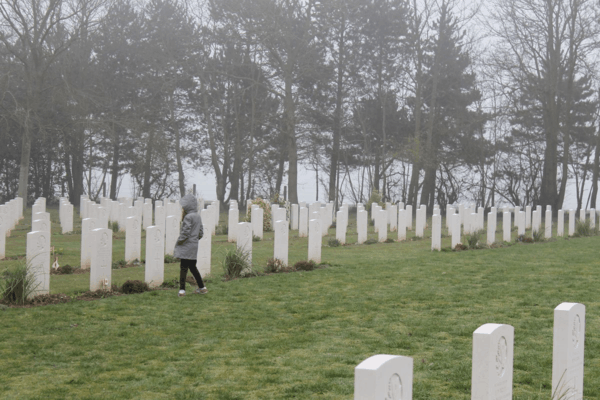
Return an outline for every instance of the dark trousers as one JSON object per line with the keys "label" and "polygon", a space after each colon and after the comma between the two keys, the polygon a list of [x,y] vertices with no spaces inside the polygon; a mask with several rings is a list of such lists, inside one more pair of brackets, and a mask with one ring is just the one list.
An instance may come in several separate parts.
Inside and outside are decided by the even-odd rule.
{"label": "dark trousers", "polygon": [[204,284],[196,265],[198,260],[181,259],[180,268],[180,290],[185,290],[185,286],[188,268],[195,279],[197,283],[199,288],[203,288]]}

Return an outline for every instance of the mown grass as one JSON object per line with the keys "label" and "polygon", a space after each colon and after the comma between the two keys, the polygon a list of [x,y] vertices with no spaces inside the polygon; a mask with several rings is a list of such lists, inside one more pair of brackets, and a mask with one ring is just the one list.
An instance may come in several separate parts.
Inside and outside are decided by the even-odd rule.
{"label": "mown grass", "polygon": [[[470,399],[472,333],[478,326],[488,322],[512,324],[515,328],[514,399],[550,399],[551,383],[553,309],[564,300],[586,304],[585,398],[600,398],[599,320],[600,304],[597,249],[600,244],[599,236],[460,252],[430,252],[430,240],[375,244],[368,246],[323,247],[323,260],[331,265],[311,272],[296,272],[229,281],[221,281],[219,264],[226,249],[234,245],[226,243],[226,236],[215,236],[213,243],[213,276],[208,285],[209,295],[177,298],[176,289],[35,308],[13,308],[0,312],[0,399],[66,398],[73,399],[352,399],[354,367],[373,354],[396,354],[414,357],[414,399]],[[52,276],[51,292],[74,293],[88,289],[89,275]],[[253,258],[258,270],[272,254],[272,234],[266,234],[263,241],[254,243]],[[306,258],[307,242],[290,234],[290,263]],[[143,266],[113,271],[113,282],[143,278]],[[77,234],[64,241],[64,257],[79,258]],[[176,277],[178,265],[166,265],[166,276]],[[19,240],[17,233],[7,241],[16,248]],[[347,242],[357,240],[350,231]]]}

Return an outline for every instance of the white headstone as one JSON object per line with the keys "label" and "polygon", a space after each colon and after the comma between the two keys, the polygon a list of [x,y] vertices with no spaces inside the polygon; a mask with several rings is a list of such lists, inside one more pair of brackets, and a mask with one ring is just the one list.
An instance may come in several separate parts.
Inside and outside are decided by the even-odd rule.
{"label": "white headstone", "polygon": [[552,376],[552,399],[568,399],[579,400],[583,399],[584,371],[585,312],[585,305],[578,303],[562,303],[554,309],[553,353]]}
{"label": "white headstone", "polygon": [[239,209],[236,207],[232,207],[229,209],[228,220],[228,242],[235,242],[237,239],[237,229],[239,221]]}
{"label": "white headstone", "polygon": [[552,237],[552,212],[547,205],[545,216],[545,238],[548,239]]}
{"label": "white headstone", "polygon": [[355,368],[354,391],[354,400],[412,400],[413,359],[409,357],[389,355],[375,355],[362,362]]}
{"label": "white headstone", "polygon": [[487,238],[487,244],[491,246],[494,242],[495,244],[496,230],[497,216],[496,211],[488,213]]}
{"label": "white headstone", "polygon": [[289,236],[289,231],[288,222],[285,220],[276,220],[274,224],[274,259],[280,260],[286,267],[288,264],[288,258]]}
{"label": "white headstone", "polygon": [[513,326],[502,324],[492,324],[488,323],[481,326],[473,333],[472,377],[471,400],[512,400],[514,333]]}
{"label": "white headstone", "polygon": [[367,211],[363,209],[357,212],[357,231],[358,237],[357,244],[363,244],[367,240],[368,224],[368,215]]}
{"label": "white headstone", "polygon": [[160,226],[149,226],[146,230],[145,268],[145,276],[144,280],[149,286],[153,287],[160,286],[164,280],[164,264],[165,234]]}
{"label": "white headstone", "polygon": [[[166,211],[164,207],[165,206],[157,205],[155,206],[154,225],[160,228],[160,232],[164,235],[166,235]],[[204,217],[202,214],[202,218],[204,222]],[[163,242],[164,244],[164,239]]]}
{"label": "white headstone", "polygon": [[532,207],[528,205],[528,206],[525,207],[525,223],[526,229],[530,229],[532,226]]}
{"label": "white headstone", "polygon": [[130,216],[129,213],[128,208],[129,208],[127,204],[125,203],[119,203],[119,218],[118,223],[120,232],[125,232],[126,228],[126,218]]}
{"label": "white headstone", "polygon": [[451,234],[451,228],[452,224],[451,219],[452,218],[451,215],[453,215],[455,213],[455,209],[448,204],[446,207],[446,227],[449,231],[449,234]]}
{"label": "white headstone", "polygon": [[590,228],[595,229],[596,225],[596,211],[593,207],[589,212],[590,214],[589,219],[590,217]]}
{"label": "white headstone", "polygon": [[441,234],[442,222],[440,214],[434,214],[432,217],[432,251],[434,250],[441,251]]}
{"label": "white headstone", "polygon": [[511,220],[511,213],[509,212],[504,212],[503,215],[503,241],[506,242],[510,242],[511,240],[511,231],[512,227]]}
{"label": "white headstone", "polygon": [[112,230],[104,228],[100,228],[98,229],[94,229],[91,234],[92,238],[90,273],[90,291],[95,291],[101,289],[110,290],[111,286],[112,272]]}
{"label": "white headstone", "polygon": [[130,263],[136,260],[141,260],[141,222],[138,216],[133,216],[126,219],[126,226],[125,249],[125,262]]}
{"label": "white headstone", "polygon": [[51,235],[51,228],[50,224],[47,220],[43,219],[37,219],[32,222],[32,231],[36,231],[45,232]]}
{"label": "white headstone", "polygon": [[30,298],[38,295],[49,294],[50,288],[50,235],[46,232],[33,231],[27,234],[26,255],[28,269],[28,273],[34,278],[32,284],[34,289],[29,296]]}
{"label": "white headstone", "polygon": [[557,237],[563,237],[564,235],[564,211],[561,209],[562,210],[558,210],[557,217]]}
{"label": "white headstone", "polygon": [[575,218],[576,210],[570,209],[569,212],[569,233],[568,231],[569,236],[573,236],[575,232],[575,222],[576,216]]}
{"label": "white headstone", "polygon": [[299,230],[298,236],[301,237],[307,237],[308,235],[308,209],[305,207],[300,207],[299,212],[298,230]]}
{"label": "white headstone", "polygon": [[252,234],[262,239],[263,237],[263,232],[264,228],[263,223],[264,213],[263,209],[259,207],[254,207],[251,212],[252,230]]}
{"label": "white headstone", "polygon": [[326,204],[324,207],[320,207],[319,211],[321,224],[322,234],[323,237],[327,235],[328,235],[329,226],[330,226],[329,220],[330,218],[328,214],[330,212]]}
{"label": "white headstone", "polygon": [[587,215],[586,209],[582,207],[580,210],[580,221],[584,223],[585,223],[586,219],[586,215]]}
{"label": "white headstone", "polygon": [[37,213],[44,213],[45,211],[45,207],[44,207],[40,204],[33,204],[32,209],[32,222],[33,220],[33,219],[37,219],[35,217]]}
{"label": "white headstone", "polygon": [[145,231],[148,227],[153,225],[153,220],[152,222],[153,217],[152,213],[153,213],[152,205],[151,201],[150,203],[145,202],[142,207],[143,211],[143,218],[142,216],[143,224],[143,228]]}
{"label": "white headstone", "polygon": [[375,220],[375,224],[378,225],[378,241],[380,242],[384,242],[387,240],[388,212],[385,210],[381,209],[377,212],[379,212]]}
{"label": "white headstone", "polygon": [[97,228],[97,219],[93,218],[85,218],[82,220],[81,231],[81,253],[80,269],[89,269],[91,264],[92,238],[92,231]]}
{"label": "white headstone", "polygon": [[406,205],[406,209],[407,215],[406,214],[407,220],[407,229],[410,231],[412,231],[413,219],[413,212],[412,205]]}
{"label": "white headstone", "polygon": [[340,243],[341,244],[345,244],[346,242],[346,230],[347,224],[345,220],[346,216],[345,211],[341,210],[336,213],[336,238]]}
{"label": "white headstone", "polygon": [[177,217],[172,215],[166,218],[166,228],[165,251],[165,255],[174,255],[174,250],[180,231],[179,221]]}
{"label": "white headstone", "polygon": [[422,238],[424,235],[424,231],[426,223],[426,207],[425,205],[421,205],[419,209],[416,212],[416,221],[415,236],[420,237]]}
{"label": "white headstone", "polygon": [[73,215],[74,209],[72,204],[66,204],[63,209],[63,221],[61,226],[62,230],[62,233],[65,234],[73,231]]}
{"label": "white headstone", "polygon": [[291,225],[291,230],[298,230],[299,228],[298,217],[299,219],[299,206],[296,204],[292,204],[291,207],[290,221]]}
{"label": "white headstone", "polygon": [[252,260],[252,251],[253,231],[253,227],[251,223],[239,223],[238,225],[237,248],[243,252],[248,255],[248,260],[251,264]]}
{"label": "white headstone", "polygon": [[[197,263],[197,267],[200,273],[203,278],[211,273],[211,262],[212,240],[212,235],[206,234],[199,240],[198,244]],[[234,241],[237,241],[237,235],[238,224],[237,222],[233,230],[236,234]],[[204,227],[205,232],[209,232],[209,227]],[[229,233],[231,229],[231,225],[228,229]],[[239,212],[236,205],[236,210]]]}
{"label": "white headstone", "polygon": [[452,239],[452,249],[455,249],[458,244],[461,243],[461,215],[459,214],[451,214]]}
{"label": "white headstone", "polygon": [[103,207],[97,207],[97,209],[96,209],[99,227],[104,228],[108,228],[109,214],[110,214],[108,209]]}
{"label": "white headstone", "polygon": [[518,217],[516,216],[517,221],[518,219],[518,236],[525,235],[525,212],[519,210]]}
{"label": "white headstone", "polygon": [[311,219],[309,222],[308,245],[308,260],[311,260],[320,265],[321,259],[322,235],[321,221],[320,219]]}
{"label": "white headstone", "polygon": [[398,214],[398,241],[402,241],[406,240],[407,218],[407,211],[403,209],[399,209]]}
{"label": "white headstone", "polygon": [[398,217],[397,216],[398,212],[398,208],[397,205],[390,205],[390,208],[386,211],[388,211],[388,221],[390,228],[390,232],[396,232],[398,227],[397,225],[398,221]]}

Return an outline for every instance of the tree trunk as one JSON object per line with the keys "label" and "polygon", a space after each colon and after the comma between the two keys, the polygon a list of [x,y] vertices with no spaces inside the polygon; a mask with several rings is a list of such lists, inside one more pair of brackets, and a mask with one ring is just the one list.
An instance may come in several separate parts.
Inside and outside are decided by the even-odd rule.
{"label": "tree trunk", "polygon": [[298,166],[298,159],[296,138],[295,131],[295,107],[292,89],[292,74],[290,61],[288,59],[287,69],[285,79],[285,97],[284,101],[285,107],[284,113],[288,147],[287,145],[288,153],[289,167],[288,174],[289,200],[291,204],[298,204],[298,188],[297,184]]}
{"label": "tree trunk", "polygon": [[25,120],[23,133],[20,165],[18,194],[23,200],[23,206],[25,210],[28,203],[28,187],[29,171],[31,147],[30,125],[29,112],[28,112]]}
{"label": "tree trunk", "polygon": [[142,196],[145,198],[151,198],[151,192],[150,194],[151,186],[151,163],[152,157],[154,136],[154,132],[150,132],[149,135],[146,150],[144,166],[144,175],[142,191]]}

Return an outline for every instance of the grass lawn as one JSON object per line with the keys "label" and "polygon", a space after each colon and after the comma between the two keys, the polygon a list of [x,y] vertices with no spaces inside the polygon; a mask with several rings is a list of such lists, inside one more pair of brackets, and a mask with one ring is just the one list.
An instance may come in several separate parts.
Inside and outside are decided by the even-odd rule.
{"label": "grass lawn", "polygon": [[[470,399],[472,333],[484,323],[503,323],[515,326],[514,399],[550,399],[551,385],[553,309],[562,302],[580,302],[586,305],[585,399],[600,399],[600,277],[599,236],[459,252],[430,252],[430,239],[358,246],[326,247],[329,237],[325,237],[322,258],[330,265],[314,271],[278,274],[225,282],[221,280],[222,269],[220,263],[226,250],[233,247],[224,235],[213,237],[213,275],[208,281],[209,295],[189,295],[179,299],[176,289],[32,308],[12,308],[0,312],[0,399],[352,399],[354,367],[373,354],[406,355],[414,358],[414,399]],[[89,274],[51,276],[51,292],[74,295],[89,288]],[[59,263],[79,265],[79,235],[54,235],[51,242],[60,250]],[[0,262],[0,271],[25,254],[25,235],[31,223],[23,222],[7,241],[7,261]],[[272,233],[266,233],[263,241],[254,243],[253,256],[257,270],[262,270],[273,253]],[[307,239],[290,232],[290,264],[307,258]],[[113,271],[113,283],[121,284],[128,279],[143,279],[143,266]],[[122,234],[115,239],[113,261],[123,258],[124,246]],[[167,264],[166,280],[178,276],[178,264]],[[347,241],[356,242],[355,225],[352,220]],[[450,238],[443,238],[443,246],[449,247]],[[498,238],[503,230],[499,223]]]}

